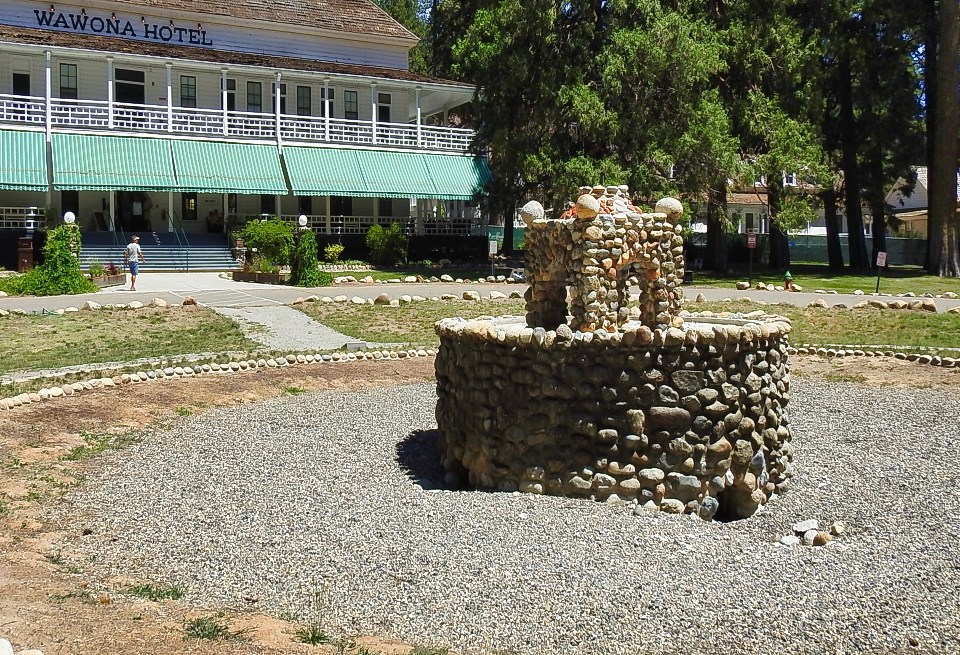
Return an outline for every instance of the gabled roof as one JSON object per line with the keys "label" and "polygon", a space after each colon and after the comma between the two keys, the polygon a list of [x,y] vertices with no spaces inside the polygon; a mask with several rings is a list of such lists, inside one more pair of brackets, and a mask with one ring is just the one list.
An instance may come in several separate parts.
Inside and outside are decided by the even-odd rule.
{"label": "gabled roof", "polygon": [[419,39],[370,0],[114,0],[112,4],[135,11],[137,7],[156,11],[173,10],[216,16],[226,16],[246,20],[257,20],[343,32],[390,37],[415,41]]}
{"label": "gabled roof", "polygon": [[[907,185],[907,181],[902,176],[894,184],[885,196],[885,202],[895,207],[894,211],[896,212],[896,206],[904,204],[904,199],[907,198],[902,191]],[[911,168],[916,172],[917,180],[910,197],[921,196],[925,199],[928,188],[928,168],[925,166],[915,166]],[[956,199],[960,203],[960,171],[958,171],[957,176]]]}
{"label": "gabled roof", "polygon": [[263,55],[181,45],[174,45],[104,36],[68,33],[30,28],[20,28],[0,25],[0,42],[52,47],[60,47],[99,52],[142,55],[199,62],[208,62],[226,65],[252,66],[286,70],[296,70],[337,75],[350,75],[467,88],[473,88],[467,84],[420,75],[406,70],[319,61],[290,57]]}

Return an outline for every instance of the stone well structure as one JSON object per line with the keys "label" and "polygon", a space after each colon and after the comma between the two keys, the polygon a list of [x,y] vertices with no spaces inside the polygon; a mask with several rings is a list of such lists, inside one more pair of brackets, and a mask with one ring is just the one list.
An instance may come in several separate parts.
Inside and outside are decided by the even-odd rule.
{"label": "stone well structure", "polygon": [[[641,213],[612,191],[598,197],[585,194],[561,219],[546,219],[540,206],[528,203],[521,215],[528,224],[526,322],[509,317],[487,320],[444,319],[435,326],[442,342],[436,361],[440,442],[449,484],[467,484],[480,488],[614,500],[634,500],[651,509],[730,519],[749,517],[788,479],[792,454],[787,413],[790,379],[786,351],[790,322],[777,316],[762,321],[680,317],[683,243],[676,226],[683,208],[673,198],[659,202],[655,213]],[[639,303],[629,304],[628,285],[640,286]]]}

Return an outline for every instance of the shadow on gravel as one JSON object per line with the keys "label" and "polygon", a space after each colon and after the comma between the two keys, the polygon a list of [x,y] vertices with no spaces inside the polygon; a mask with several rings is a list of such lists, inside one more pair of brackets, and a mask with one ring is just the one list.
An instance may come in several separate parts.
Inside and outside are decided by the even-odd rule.
{"label": "shadow on gravel", "polygon": [[418,430],[411,433],[397,445],[397,460],[402,470],[415,482],[425,489],[434,489],[445,488],[444,479],[445,473],[438,445],[439,432],[436,428],[431,430]]}

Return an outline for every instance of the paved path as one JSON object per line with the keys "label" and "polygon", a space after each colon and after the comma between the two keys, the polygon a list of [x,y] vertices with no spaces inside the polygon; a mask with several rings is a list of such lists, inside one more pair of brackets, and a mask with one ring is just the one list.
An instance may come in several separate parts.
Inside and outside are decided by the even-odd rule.
{"label": "paved path", "polygon": [[239,324],[246,336],[273,350],[287,351],[318,350],[333,350],[345,347],[368,347],[367,343],[336,331],[312,319],[302,312],[283,305],[268,306],[214,307],[216,312],[230,318]]}
{"label": "paved path", "polygon": [[[524,285],[494,283],[462,285],[442,283],[380,284],[352,284],[310,289],[237,282],[219,277],[218,273],[151,273],[147,271],[138,278],[138,292],[126,291],[124,287],[114,287],[95,294],[38,298],[20,297],[0,298],[0,308],[7,309],[19,308],[31,311],[81,306],[87,299],[102,303],[125,303],[136,300],[146,303],[156,297],[178,304],[190,295],[198,302],[214,308],[264,307],[288,304],[298,297],[312,294],[333,296],[341,295],[375,298],[384,291],[394,297],[404,294],[432,297],[448,293],[459,296],[466,288],[485,294],[497,290],[507,293],[513,290],[526,290]],[[784,302],[800,306],[806,305],[814,299],[824,299],[830,306],[841,302],[850,306],[870,297],[850,294],[825,294],[759,291],[755,290],[738,291],[732,288],[703,288],[685,287],[685,296],[692,301],[700,292],[709,300],[746,297],[771,303]],[[939,310],[943,311],[960,305],[960,300],[934,299]]]}

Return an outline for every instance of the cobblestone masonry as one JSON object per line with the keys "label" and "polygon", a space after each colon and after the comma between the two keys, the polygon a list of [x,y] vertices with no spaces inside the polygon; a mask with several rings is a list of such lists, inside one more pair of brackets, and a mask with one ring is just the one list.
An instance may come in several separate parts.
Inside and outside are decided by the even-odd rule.
{"label": "cobblestone masonry", "polygon": [[[646,214],[590,215],[593,210],[612,206],[581,196],[571,218],[547,221],[540,206],[528,204],[522,213],[535,235],[527,252],[531,291],[527,299],[526,324],[513,318],[467,321],[453,317],[436,323],[441,344],[436,361],[440,442],[449,485],[626,501],[674,513],[695,513],[706,519],[750,517],[791,475],[792,450],[787,411],[790,377],[786,351],[790,324],[784,317],[749,320],[679,317],[679,281],[683,275],[682,239],[673,231],[680,214],[679,203],[669,198],[657,204],[668,211]],[[635,269],[641,281],[640,322],[631,320],[624,291]],[[567,321],[566,291],[569,284],[572,320]]]}
{"label": "cobblestone masonry", "polygon": [[[528,325],[552,328],[567,322],[567,293],[569,287],[571,326],[575,330],[591,331],[602,329],[612,332],[629,320],[627,295],[631,279],[640,286],[640,319],[645,325],[667,327],[679,311],[684,264],[683,240],[676,228],[683,207],[672,198],[658,202],[657,213],[641,213],[621,199],[622,206],[616,207],[617,197],[596,199],[585,194],[577,202],[576,213],[565,219],[546,219],[540,217],[536,207],[527,206],[523,216],[528,227],[526,234],[526,276],[530,286],[526,296]],[[611,214],[596,213],[604,210],[616,212]]]}

